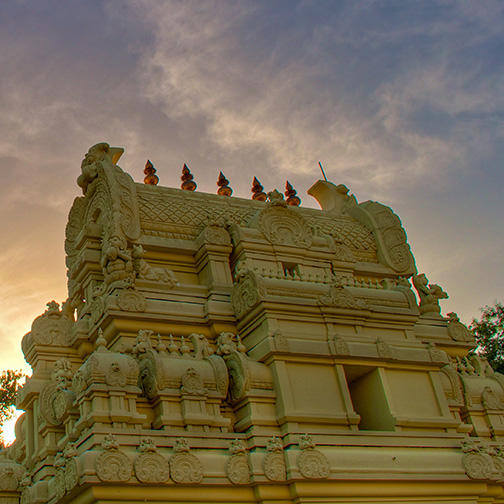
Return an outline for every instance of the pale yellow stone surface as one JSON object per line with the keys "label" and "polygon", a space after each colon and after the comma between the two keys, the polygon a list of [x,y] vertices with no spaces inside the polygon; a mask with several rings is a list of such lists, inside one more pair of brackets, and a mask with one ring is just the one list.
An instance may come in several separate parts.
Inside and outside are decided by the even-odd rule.
{"label": "pale yellow stone surface", "polygon": [[171,502],[312,503],[504,503],[504,377],[492,371],[484,359],[466,356],[475,345],[471,334],[454,313],[441,316],[441,304],[447,293],[418,273],[399,218],[387,207],[376,202],[359,202],[345,186],[318,180],[309,191],[321,204],[321,211],[288,205],[276,190],[263,202],[135,183],[116,164],[124,150],[97,143],[85,156],[78,181],[84,195],[76,199],[69,215],[65,244],[68,272],[68,299],[61,307],[52,301],[22,340],[23,351],[34,372],[19,395],[19,405],[25,412],[16,425],[17,440],[0,458],[0,503],[167,503]]}

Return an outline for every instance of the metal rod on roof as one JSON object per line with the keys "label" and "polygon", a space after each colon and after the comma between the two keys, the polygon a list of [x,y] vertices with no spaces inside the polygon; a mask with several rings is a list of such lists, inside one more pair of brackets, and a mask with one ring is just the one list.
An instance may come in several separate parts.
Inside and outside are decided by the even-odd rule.
{"label": "metal rod on roof", "polygon": [[329,181],[328,180],[325,174],[324,170],[320,161],[318,163],[325,181]]}

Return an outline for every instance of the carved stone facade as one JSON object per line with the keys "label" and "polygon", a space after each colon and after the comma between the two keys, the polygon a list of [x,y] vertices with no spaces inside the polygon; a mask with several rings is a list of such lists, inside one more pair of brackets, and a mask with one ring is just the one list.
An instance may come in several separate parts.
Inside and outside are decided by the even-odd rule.
{"label": "carved stone facade", "polygon": [[358,202],[346,186],[319,181],[308,191],[321,203],[321,211],[289,204],[278,191],[257,192],[252,200],[168,188],[153,184],[138,184],[116,164],[123,150],[103,143],[93,146],[83,159],[78,184],[84,194],[76,199],[69,215],[65,243],[69,298],[60,306],[52,300],[22,340],[22,349],[34,372],[18,395],[18,407],[25,411],[16,424],[16,442],[0,453],[0,504],[60,504],[74,502],[248,502],[469,502],[502,503],[504,492],[504,379],[473,351],[476,342],[455,313],[442,316],[443,289],[418,273],[400,221],[390,208],[376,202]]}

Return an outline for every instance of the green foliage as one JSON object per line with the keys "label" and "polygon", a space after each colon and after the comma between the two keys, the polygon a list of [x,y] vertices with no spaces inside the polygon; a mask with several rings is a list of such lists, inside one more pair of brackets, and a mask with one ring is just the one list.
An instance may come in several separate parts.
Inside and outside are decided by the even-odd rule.
{"label": "green foliage", "polygon": [[25,376],[21,371],[5,370],[0,375],[0,427],[6,421],[12,418],[14,410],[13,406],[15,405],[17,391],[20,387],[20,382]]}
{"label": "green foliage", "polygon": [[486,306],[482,310],[482,315],[480,320],[474,319],[470,327],[479,346],[477,351],[486,358],[494,370],[504,374],[504,304],[498,303],[494,306]]}

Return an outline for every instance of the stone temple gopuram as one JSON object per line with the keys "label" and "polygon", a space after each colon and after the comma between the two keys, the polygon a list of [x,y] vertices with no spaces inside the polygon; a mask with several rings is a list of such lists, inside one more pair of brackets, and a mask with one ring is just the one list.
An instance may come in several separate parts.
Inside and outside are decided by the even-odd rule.
{"label": "stone temple gopuram", "polygon": [[184,166],[182,189],[160,187],[152,164],[147,164],[145,183],[137,183],[116,164],[123,150],[101,142],[88,150],[77,181],[84,195],[75,199],[68,220],[65,243],[69,298],[60,306],[52,300],[22,340],[22,349],[34,372],[19,394],[18,407],[25,411],[16,424],[17,440],[0,454],[0,504],[239,503],[281,504],[384,503],[504,503],[504,376],[493,372],[486,361],[471,352],[476,347],[471,334],[454,312],[442,317],[439,302],[448,295],[418,272],[400,221],[390,208],[374,201],[358,202],[345,186],[318,180],[308,192],[320,202],[321,210],[303,208],[290,184],[285,196],[276,190],[266,194],[256,179],[251,200],[232,197],[228,181],[220,174],[218,195],[199,193],[189,169]]}

